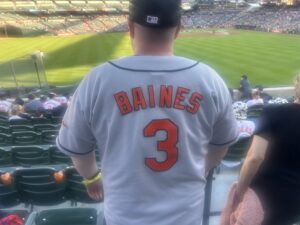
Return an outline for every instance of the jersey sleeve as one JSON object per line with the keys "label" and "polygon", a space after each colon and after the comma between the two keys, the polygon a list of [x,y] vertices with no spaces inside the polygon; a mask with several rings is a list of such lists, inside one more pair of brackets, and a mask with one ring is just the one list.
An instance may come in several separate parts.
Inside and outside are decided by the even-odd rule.
{"label": "jersey sleeve", "polygon": [[210,144],[217,147],[221,147],[228,146],[232,144],[237,141],[239,134],[238,125],[236,120],[234,116],[231,97],[228,89],[226,85],[222,79],[218,75],[215,86],[215,91],[212,93],[215,105],[216,111],[216,121],[213,127],[213,132]]}
{"label": "jersey sleeve", "polygon": [[59,149],[64,153],[71,156],[78,156],[87,154],[95,150],[96,142],[89,121],[89,112],[90,108],[88,103],[90,98],[89,95],[89,77],[87,76],[81,83],[73,96],[72,100],[65,114],[56,142]]}

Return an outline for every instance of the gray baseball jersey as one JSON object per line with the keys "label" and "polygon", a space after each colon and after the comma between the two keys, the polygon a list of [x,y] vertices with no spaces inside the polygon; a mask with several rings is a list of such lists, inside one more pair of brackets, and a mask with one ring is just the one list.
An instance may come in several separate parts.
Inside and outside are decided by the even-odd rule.
{"label": "gray baseball jersey", "polygon": [[57,144],[61,151],[72,156],[87,154],[97,148],[100,152],[105,200],[104,201],[104,214],[108,225],[172,225],[177,224],[194,225],[201,224],[204,199],[205,173],[205,159],[209,144],[223,147],[233,142],[238,137],[238,132],[232,109],[231,99],[227,87],[217,73],[206,65],[185,58],[172,56],[133,56],[109,62],[94,69],[83,80],[77,90],[67,111],[57,140]]}

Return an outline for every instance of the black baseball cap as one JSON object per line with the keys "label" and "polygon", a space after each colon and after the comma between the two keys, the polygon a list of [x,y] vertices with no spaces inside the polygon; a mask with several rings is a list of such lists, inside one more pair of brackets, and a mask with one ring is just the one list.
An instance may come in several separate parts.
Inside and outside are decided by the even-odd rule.
{"label": "black baseball cap", "polygon": [[174,27],[180,22],[181,16],[181,0],[130,0],[129,11],[129,19],[134,22],[138,23],[138,24],[146,27],[155,28],[169,28]]}

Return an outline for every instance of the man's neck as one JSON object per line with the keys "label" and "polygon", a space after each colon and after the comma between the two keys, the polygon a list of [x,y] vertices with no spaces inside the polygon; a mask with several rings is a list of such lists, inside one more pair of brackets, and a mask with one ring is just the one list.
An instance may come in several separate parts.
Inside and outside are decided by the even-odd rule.
{"label": "man's neck", "polygon": [[172,56],[173,54],[173,47],[171,46],[164,46],[154,45],[142,46],[143,45],[136,47],[134,50],[135,55],[143,55],[160,56]]}

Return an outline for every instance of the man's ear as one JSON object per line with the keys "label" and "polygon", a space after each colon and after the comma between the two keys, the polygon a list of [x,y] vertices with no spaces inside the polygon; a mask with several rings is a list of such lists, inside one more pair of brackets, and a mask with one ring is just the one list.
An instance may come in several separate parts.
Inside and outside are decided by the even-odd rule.
{"label": "man's ear", "polygon": [[181,22],[179,22],[176,27],[175,36],[176,37],[174,38],[175,40],[178,36],[181,29],[181,24],[182,26]]}
{"label": "man's ear", "polygon": [[128,20],[128,25],[130,36],[133,40],[135,33],[134,25],[134,22],[130,20]]}

